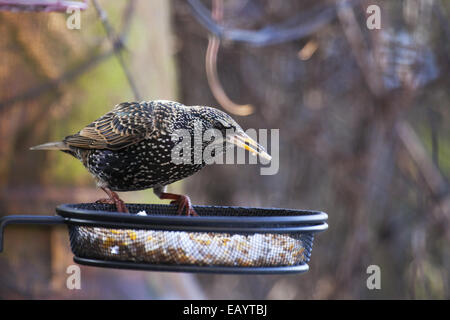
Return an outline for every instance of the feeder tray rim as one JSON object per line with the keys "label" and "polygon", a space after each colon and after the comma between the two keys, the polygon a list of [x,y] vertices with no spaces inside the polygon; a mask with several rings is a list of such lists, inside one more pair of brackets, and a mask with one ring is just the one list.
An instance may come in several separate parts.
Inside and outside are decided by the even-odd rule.
{"label": "feeder tray rim", "polygon": [[[170,205],[155,205],[141,204],[137,206],[144,206],[146,210],[155,210],[159,214],[151,214],[144,216],[133,214],[112,212],[103,210],[91,210],[74,207],[87,204],[65,204],[57,207],[56,211],[58,215],[65,218],[65,223],[72,225],[124,229],[145,229],[174,231],[197,232],[250,233],[283,233],[316,232],[326,230],[328,226],[325,222],[328,216],[324,212],[289,209],[266,208],[223,207],[215,206],[195,206],[194,208],[217,213],[221,210],[227,210],[227,216],[202,216],[196,217],[180,216],[172,214],[165,214],[165,212],[176,212],[176,206]],[[294,215],[241,216],[242,209],[252,212],[259,211],[263,213],[276,211],[287,212]],[[230,215],[230,211],[237,210],[236,215]]]}
{"label": "feeder tray rim", "polygon": [[69,225],[73,225],[85,227],[96,227],[112,229],[142,229],[162,231],[200,232],[229,233],[244,234],[249,233],[295,233],[318,232],[326,230],[328,228],[328,224],[324,223],[312,225],[307,225],[292,227],[266,227],[268,228],[260,227],[246,227],[224,226],[212,226],[186,225],[154,224],[148,223],[144,224],[140,223],[139,224],[126,222],[102,221],[92,219],[88,220],[68,218],[64,218],[65,223]]}
{"label": "feeder tray rim", "polygon": [[[211,212],[217,211],[222,209],[229,210],[239,210],[243,209],[248,210],[264,212],[270,211],[281,212],[288,212],[296,215],[286,215],[246,216],[241,214],[220,216],[208,215],[204,215],[196,217],[182,216],[167,214],[148,214],[145,216],[141,216],[134,214],[107,211],[103,210],[94,210],[82,209],[73,207],[80,204],[63,204],[56,207],[57,214],[63,217],[70,218],[84,219],[99,218],[106,221],[121,221],[145,223],[147,222],[154,223],[162,220],[169,223],[197,224],[210,223],[228,223],[251,224],[257,223],[274,224],[278,224],[321,223],[328,219],[328,215],[322,211],[310,210],[303,210],[276,208],[245,207],[231,206],[194,206],[194,209],[198,209],[211,210]],[[159,205],[149,204],[148,206],[161,209],[172,209],[177,207],[173,205]]]}

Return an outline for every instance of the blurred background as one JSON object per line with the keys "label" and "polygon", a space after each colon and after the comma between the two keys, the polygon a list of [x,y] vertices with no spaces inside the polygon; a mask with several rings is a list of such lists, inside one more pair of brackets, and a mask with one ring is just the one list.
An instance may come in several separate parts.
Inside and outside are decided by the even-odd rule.
{"label": "blurred background", "polygon": [[[73,263],[66,229],[62,227],[11,226],[6,229],[4,252],[0,254],[0,299],[40,298],[159,299],[450,299],[450,189],[450,2],[441,0],[340,1],[198,0],[99,0],[80,2],[79,29],[73,27],[76,10],[67,13],[66,1],[25,0],[21,1],[0,0],[0,215],[23,214],[50,215],[58,204],[94,201],[104,196],[82,164],[61,152],[29,152],[30,146],[63,138],[110,110],[116,104],[124,101],[166,99],[193,105],[215,106],[229,113],[245,128],[280,128],[280,169],[277,175],[260,176],[258,166],[238,165],[210,165],[195,175],[171,186],[168,190],[187,192],[194,204],[233,205],[313,209],[328,212],[330,228],[316,238],[309,272],[298,275],[222,275],[120,271],[81,266],[82,290],[68,290],[66,269]],[[381,290],[367,290],[368,265],[378,265],[381,270]],[[159,202],[151,191],[120,194],[127,202]],[[370,4],[380,7],[381,28],[370,30],[374,22]]]}

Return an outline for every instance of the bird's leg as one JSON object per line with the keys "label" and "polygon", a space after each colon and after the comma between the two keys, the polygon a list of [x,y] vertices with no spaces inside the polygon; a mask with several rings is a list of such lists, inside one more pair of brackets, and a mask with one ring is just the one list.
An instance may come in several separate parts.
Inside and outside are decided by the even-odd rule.
{"label": "bird's leg", "polygon": [[166,193],[165,191],[166,187],[156,187],[153,189],[155,194],[161,199],[166,199],[173,200],[169,203],[173,204],[177,204],[178,206],[177,214],[180,215],[184,214],[187,216],[198,216],[198,215],[193,208],[189,197],[185,195],[182,195],[170,193]]}
{"label": "bird's leg", "polygon": [[96,200],[96,203],[114,204],[116,206],[117,212],[120,212],[129,213],[129,212],[123,200],[121,200],[117,194],[108,188],[104,187],[100,188],[107,194],[109,198]]}

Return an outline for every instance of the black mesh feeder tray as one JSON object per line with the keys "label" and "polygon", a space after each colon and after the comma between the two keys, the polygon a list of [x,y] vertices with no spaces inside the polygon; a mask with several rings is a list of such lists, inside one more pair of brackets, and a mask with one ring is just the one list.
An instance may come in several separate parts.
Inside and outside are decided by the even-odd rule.
{"label": "black mesh feeder tray", "polygon": [[71,247],[75,263],[100,267],[161,271],[232,273],[297,273],[307,271],[315,233],[327,229],[327,214],[317,211],[271,208],[225,207],[213,206],[193,206],[199,217],[177,216],[177,206],[171,205],[127,204],[130,214],[114,212],[116,207],[106,204],[88,203],[86,204],[66,204],[56,207],[56,216],[29,216],[19,215],[3,217],[0,221],[0,252],[2,248],[4,227],[9,224],[64,224],[68,225]]}

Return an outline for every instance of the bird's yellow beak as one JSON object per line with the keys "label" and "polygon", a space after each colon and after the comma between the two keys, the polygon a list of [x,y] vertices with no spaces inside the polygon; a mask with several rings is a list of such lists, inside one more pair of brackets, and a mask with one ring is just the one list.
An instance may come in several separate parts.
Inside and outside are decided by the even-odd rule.
{"label": "bird's yellow beak", "polygon": [[253,155],[258,155],[270,161],[272,158],[265,150],[264,148],[246,134],[242,132],[236,132],[235,134],[231,135],[228,136],[228,141],[233,144],[248,151]]}

